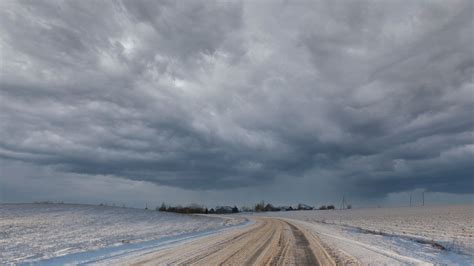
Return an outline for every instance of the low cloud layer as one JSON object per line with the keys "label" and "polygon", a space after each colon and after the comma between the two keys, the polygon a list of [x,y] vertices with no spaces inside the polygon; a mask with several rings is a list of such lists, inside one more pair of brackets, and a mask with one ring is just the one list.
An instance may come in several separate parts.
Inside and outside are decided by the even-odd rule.
{"label": "low cloud layer", "polygon": [[[87,183],[87,176],[107,176],[108,182],[148,181],[160,185],[198,191],[273,186],[276,182],[325,183],[330,190],[365,197],[382,197],[388,194],[417,189],[458,194],[473,193],[474,153],[473,131],[474,89],[473,79],[474,59],[474,25],[472,1],[359,1],[345,2],[323,1],[246,1],[242,2],[224,1],[2,1],[0,11],[0,42],[1,60],[0,83],[0,156],[4,165],[19,162],[48,168]],[[8,176],[15,176],[14,171],[9,167]]]}

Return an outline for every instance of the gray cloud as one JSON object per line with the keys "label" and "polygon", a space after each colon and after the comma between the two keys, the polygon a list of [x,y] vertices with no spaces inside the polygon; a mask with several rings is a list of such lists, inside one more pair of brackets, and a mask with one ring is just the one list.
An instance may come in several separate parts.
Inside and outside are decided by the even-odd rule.
{"label": "gray cloud", "polygon": [[360,1],[339,3],[330,1],[301,1],[297,3],[256,1],[240,2],[110,1],[106,2],[88,1],[3,1],[0,16],[1,69],[0,74],[0,157],[6,162],[22,161],[34,165],[43,166],[88,182],[84,176],[103,176],[140,181],[193,190],[206,190],[268,186],[282,181],[306,184],[323,183],[335,190],[365,197],[385,196],[390,193],[417,189],[453,193],[473,193],[473,108],[474,30],[471,1],[449,1],[388,2]]}

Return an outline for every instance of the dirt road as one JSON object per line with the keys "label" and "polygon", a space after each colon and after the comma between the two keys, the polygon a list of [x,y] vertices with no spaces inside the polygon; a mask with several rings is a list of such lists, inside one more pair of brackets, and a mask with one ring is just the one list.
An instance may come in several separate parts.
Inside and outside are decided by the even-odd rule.
{"label": "dirt road", "polygon": [[143,265],[172,264],[229,265],[336,265],[314,236],[297,224],[275,218],[252,218],[255,223],[247,227],[229,231],[224,233],[203,238],[187,243],[147,254],[126,262],[126,264]]}

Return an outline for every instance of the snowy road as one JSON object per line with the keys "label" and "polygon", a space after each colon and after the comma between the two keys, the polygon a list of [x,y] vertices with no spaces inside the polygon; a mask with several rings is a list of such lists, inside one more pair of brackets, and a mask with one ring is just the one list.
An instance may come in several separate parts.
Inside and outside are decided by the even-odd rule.
{"label": "snowy road", "polygon": [[249,226],[228,231],[224,233],[210,236],[192,241],[185,244],[130,258],[119,263],[139,265],[175,264],[189,264],[212,265],[222,264],[231,265],[247,265],[251,264],[262,265],[335,265],[334,261],[319,243],[317,239],[305,228],[297,224],[275,218],[260,218],[254,218],[254,223]]}
{"label": "snowy road", "polygon": [[[438,262],[448,262],[460,265],[469,265],[469,259],[445,252],[449,260],[438,258],[433,261],[419,253],[430,246],[418,243],[398,243],[392,246],[387,246],[382,236],[376,236],[376,242],[370,243],[364,238],[355,237],[330,226],[305,222],[292,219],[275,217],[253,217],[247,217],[253,221],[250,225],[238,227],[215,234],[158,250],[130,256],[109,263],[131,264],[136,265],[189,265],[329,265],[368,265],[372,264],[389,265],[432,265]],[[404,246],[411,246],[415,252],[407,253],[399,249]]]}

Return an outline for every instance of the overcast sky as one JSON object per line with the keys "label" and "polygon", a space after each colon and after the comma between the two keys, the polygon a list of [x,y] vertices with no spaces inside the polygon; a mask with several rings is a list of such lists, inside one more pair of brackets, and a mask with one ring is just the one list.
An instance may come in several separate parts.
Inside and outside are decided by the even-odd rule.
{"label": "overcast sky", "polygon": [[94,203],[103,202],[132,205],[168,203],[246,204],[263,199],[277,203],[337,203],[343,195],[360,204],[406,204],[408,193],[428,192],[430,202],[472,202],[474,190],[474,49],[473,1],[235,1],[14,1],[0,0],[0,202],[19,202],[45,200]]}

